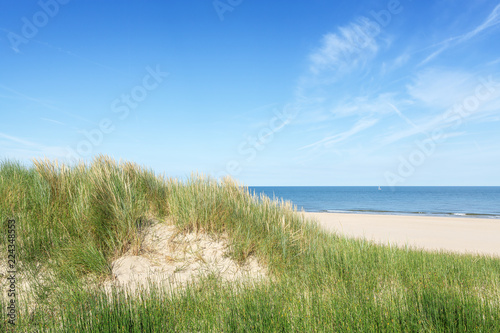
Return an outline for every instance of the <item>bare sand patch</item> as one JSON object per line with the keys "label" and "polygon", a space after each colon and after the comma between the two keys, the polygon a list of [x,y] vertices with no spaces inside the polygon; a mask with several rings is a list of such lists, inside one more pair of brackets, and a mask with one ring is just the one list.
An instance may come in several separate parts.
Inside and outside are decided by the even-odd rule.
{"label": "bare sand patch", "polygon": [[382,215],[366,214],[316,213],[305,213],[306,218],[316,220],[324,229],[357,238],[364,238],[379,243],[400,246],[410,246],[430,250],[442,250],[460,253],[482,254],[500,257],[500,220],[494,219],[464,218],[419,216]]}
{"label": "bare sand patch", "polygon": [[129,290],[133,293],[139,289],[148,289],[149,283],[154,283],[162,287],[175,288],[181,287],[202,277],[213,274],[225,281],[259,280],[267,277],[267,270],[254,257],[250,257],[242,264],[238,263],[230,258],[228,254],[230,248],[227,239],[223,237],[216,239],[202,232],[181,233],[175,226],[162,223],[155,223],[144,230],[142,243],[139,251],[130,251],[111,263],[113,280],[104,282],[105,289],[109,290],[114,286]]}

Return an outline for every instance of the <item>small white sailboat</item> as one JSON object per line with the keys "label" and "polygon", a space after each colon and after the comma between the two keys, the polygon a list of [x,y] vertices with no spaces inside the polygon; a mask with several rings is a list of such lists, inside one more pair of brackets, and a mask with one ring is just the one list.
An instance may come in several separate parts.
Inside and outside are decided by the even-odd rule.
{"label": "small white sailboat", "polygon": [[379,192],[381,189],[381,187],[379,185],[378,188]]}

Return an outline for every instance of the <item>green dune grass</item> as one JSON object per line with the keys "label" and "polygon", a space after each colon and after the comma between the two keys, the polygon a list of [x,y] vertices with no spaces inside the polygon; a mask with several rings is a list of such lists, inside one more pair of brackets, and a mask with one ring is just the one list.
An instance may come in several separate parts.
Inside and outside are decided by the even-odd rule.
{"label": "green dune grass", "polygon": [[[324,232],[315,224],[307,220],[288,203],[252,196],[246,188],[229,179],[218,181],[197,174],[184,181],[157,176],[152,171],[128,162],[118,163],[106,156],[98,156],[91,164],[59,165],[54,161],[36,160],[32,168],[9,160],[0,164],[0,215],[2,220],[1,259],[7,263],[8,219],[16,220],[16,267],[19,287],[25,280],[33,281],[29,300],[18,297],[16,326],[8,323],[7,311],[8,297],[2,293],[0,331],[97,332],[315,332],[500,332],[500,259],[481,256],[435,253],[383,246]],[[269,269],[270,280],[257,283],[227,283],[214,276],[208,276],[181,289],[167,291],[155,288],[132,297],[117,289],[110,297],[98,284],[111,276],[110,262],[140,244],[140,231],[153,220],[170,221],[184,231],[195,231],[228,236],[232,258],[242,263],[250,256],[254,256]]]}

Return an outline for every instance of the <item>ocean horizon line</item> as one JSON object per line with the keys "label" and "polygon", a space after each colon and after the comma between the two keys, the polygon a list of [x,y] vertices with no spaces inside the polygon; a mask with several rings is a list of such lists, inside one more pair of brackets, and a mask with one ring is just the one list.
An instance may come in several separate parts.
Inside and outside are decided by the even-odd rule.
{"label": "ocean horizon line", "polygon": [[500,219],[500,186],[402,186],[386,189],[376,186],[248,186],[249,193],[257,196],[263,194],[272,199],[289,201],[299,209],[308,212],[375,214],[397,215],[455,217]]}

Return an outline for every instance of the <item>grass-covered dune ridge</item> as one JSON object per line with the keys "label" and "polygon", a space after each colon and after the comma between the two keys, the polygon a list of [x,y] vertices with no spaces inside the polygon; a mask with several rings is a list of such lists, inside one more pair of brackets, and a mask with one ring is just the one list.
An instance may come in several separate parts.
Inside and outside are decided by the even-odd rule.
{"label": "grass-covered dune ridge", "polygon": [[[0,164],[0,212],[3,234],[1,239],[2,259],[6,261],[7,219],[16,219],[18,270],[34,275],[49,271],[55,275],[35,289],[36,307],[18,318],[17,329],[21,331],[36,329],[51,331],[122,331],[130,332],[153,331],[388,331],[468,331],[500,331],[500,259],[481,256],[434,253],[376,245],[366,241],[350,239],[324,232],[297,213],[290,204],[252,196],[246,188],[229,179],[220,181],[195,175],[185,181],[158,176],[152,171],[128,162],[118,163],[105,156],[98,156],[92,163],[68,166],[45,160],[37,160],[31,168],[6,160]],[[224,234],[230,239],[231,256],[242,263],[251,255],[267,266],[272,278],[268,283],[253,285],[223,283],[215,277],[209,277],[184,289],[167,293],[159,289],[132,299],[118,290],[111,301],[103,290],[91,290],[81,287],[90,279],[97,281],[109,278],[111,260],[139,246],[141,230],[153,219],[173,222],[180,230],[205,232],[216,236]],[[0,330],[10,327],[4,313],[8,299],[3,295]]]}
{"label": "grass-covered dune ridge", "polygon": [[[72,168],[49,161],[34,161],[34,167],[28,170],[17,163],[8,162],[3,164],[0,173],[2,181],[1,196],[8,199],[2,202],[2,218],[14,218],[19,221],[18,239],[19,255],[25,263],[33,261],[41,262],[49,258],[57,261],[57,265],[80,275],[88,273],[107,274],[109,260],[136,245],[138,233],[143,225],[153,218],[162,220],[168,217],[180,228],[187,231],[196,230],[218,234],[226,232],[233,241],[234,257],[241,261],[252,252],[258,252],[262,259],[275,262],[275,269],[291,260],[308,246],[306,233],[301,218],[293,213],[290,207],[284,210],[268,199],[257,200],[248,194],[246,190],[228,178],[219,183],[214,180],[195,175],[185,182],[155,176],[153,172],[128,162],[119,164],[107,157],[101,155],[90,165],[80,164]],[[281,223],[269,223],[278,219]]]}

